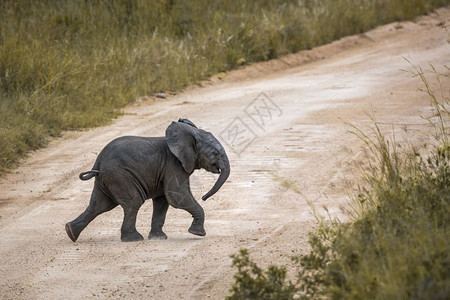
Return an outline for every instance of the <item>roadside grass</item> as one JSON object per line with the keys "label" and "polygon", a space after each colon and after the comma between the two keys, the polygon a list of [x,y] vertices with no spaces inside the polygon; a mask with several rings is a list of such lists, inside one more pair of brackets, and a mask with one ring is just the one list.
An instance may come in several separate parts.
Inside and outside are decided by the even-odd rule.
{"label": "roadside grass", "polygon": [[46,145],[49,136],[58,136],[62,130],[82,129],[106,124],[119,115],[122,107],[140,97],[163,91],[177,91],[188,85],[243,64],[270,59],[333,41],[347,35],[363,32],[378,25],[393,21],[408,20],[443,5],[450,4],[450,0],[347,0],[299,1],[295,0],[187,1],[153,1],[135,0],[87,1],[18,0],[0,2],[0,175],[14,167],[19,159],[29,151]]}
{"label": "roadside grass", "polygon": [[[413,73],[421,78],[424,84],[424,92],[428,93],[433,113],[427,120],[435,130],[425,138],[426,143],[417,146],[409,142],[401,144],[392,136],[385,136],[376,121],[369,133],[352,126],[352,133],[364,141],[369,157],[360,164],[362,177],[350,211],[351,221],[344,223],[334,220],[319,219],[319,229],[310,235],[309,243],[311,250],[308,255],[292,257],[297,266],[294,278],[286,276],[292,271],[283,266],[272,265],[264,270],[250,259],[250,253],[245,249],[232,256],[234,265],[237,269],[228,299],[419,299],[450,299],[450,145],[449,141],[450,99],[448,88],[450,84],[450,69],[446,66],[441,74],[433,66],[430,74],[413,66]],[[430,76],[435,76],[436,85],[431,83]]]}

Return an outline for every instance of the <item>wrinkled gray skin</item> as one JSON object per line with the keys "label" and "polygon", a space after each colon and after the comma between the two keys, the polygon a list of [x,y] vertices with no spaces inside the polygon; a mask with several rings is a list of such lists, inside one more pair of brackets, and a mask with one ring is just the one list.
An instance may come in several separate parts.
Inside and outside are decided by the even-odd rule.
{"label": "wrinkled gray skin", "polygon": [[188,231],[194,235],[205,236],[204,223],[204,211],[191,194],[189,183],[189,177],[195,169],[203,168],[209,171],[220,175],[212,189],[201,198],[205,200],[217,192],[228,178],[230,171],[230,165],[224,149],[217,139],[210,133],[197,128],[192,122],[186,119],[181,119],[177,122],[173,122],[167,129],[165,137],[148,137],[126,136],[118,138],[109,143],[100,153],[91,171],[84,172],[79,175],[82,180],[87,180],[95,176],[95,182],[89,205],[83,213],[74,220],[66,224],[66,231],[72,241],[76,241],[82,231],[95,217],[120,205],[124,211],[124,217],[121,229],[121,241],[136,241],[143,240],[143,236],[137,231],[135,226],[137,214],[139,209],[146,199],[153,199],[153,214],[149,239],[166,239],[167,235],[162,230],[169,205],[188,211],[193,217],[193,221]]}

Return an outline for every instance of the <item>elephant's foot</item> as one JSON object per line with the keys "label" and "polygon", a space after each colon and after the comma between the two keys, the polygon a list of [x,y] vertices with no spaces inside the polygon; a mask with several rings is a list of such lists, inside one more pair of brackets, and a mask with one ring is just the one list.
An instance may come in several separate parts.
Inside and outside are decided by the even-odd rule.
{"label": "elephant's foot", "polygon": [[132,231],[134,232],[122,232],[121,235],[121,241],[124,242],[129,242],[140,241],[144,239],[142,235],[137,231]]}
{"label": "elephant's foot", "polygon": [[148,239],[153,240],[163,240],[167,239],[167,235],[161,230],[162,231],[154,231],[156,232],[150,231],[150,232],[148,236]]}
{"label": "elephant's foot", "polygon": [[72,226],[69,221],[69,223],[66,223],[65,228],[66,232],[70,239],[74,242],[78,239],[80,232],[74,232],[74,230]]}
{"label": "elephant's foot", "polygon": [[196,224],[196,222],[194,221],[188,230],[189,233],[200,236],[205,236],[206,234],[206,230],[205,232],[204,228],[202,224]]}

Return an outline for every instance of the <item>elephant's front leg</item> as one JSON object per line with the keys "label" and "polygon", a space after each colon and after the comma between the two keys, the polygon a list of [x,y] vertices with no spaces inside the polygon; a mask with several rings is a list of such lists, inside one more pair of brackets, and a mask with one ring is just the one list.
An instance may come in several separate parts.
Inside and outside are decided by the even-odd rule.
{"label": "elephant's front leg", "polygon": [[192,234],[200,236],[205,236],[206,232],[204,228],[204,219],[205,221],[204,215],[204,211],[202,207],[196,202],[194,198],[191,199],[197,204],[193,206],[192,209],[185,209],[189,212],[190,212],[194,219],[188,231]]}
{"label": "elephant's front leg", "polygon": [[[187,211],[192,215],[193,219],[192,223],[188,231],[189,233],[200,236],[205,236],[206,232],[204,228],[204,224],[205,218],[203,209],[193,197],[191,194],[190,197],[184,198],[182,202],[177,204],[178,207]],[[189,193],[190,195],[190,190]]]}
{"label": "elephant's front leg", "polygon": [[153,202],[153,214],[152,219],[151,230],[148,236],[149,239],[167,239],[167,235],[163,232],[162,228],[165,222],[166,215],[169,205],[164,195],[160,197],[152,198]]}
{"label": "elephant's front leg", "polygon": [[188,231],[193,234],[201,236],[205,236],[206,234],[204,227],[204,222],[205,218],[203,209],[194,198],[191,192],[189,184],[189,174],[182,172],[175,175],[169,178],[165,183],[165,192],[166,198],[169,204],[176,208],[179,208],[185,210],[191,214],[193,218],[193,221]]}

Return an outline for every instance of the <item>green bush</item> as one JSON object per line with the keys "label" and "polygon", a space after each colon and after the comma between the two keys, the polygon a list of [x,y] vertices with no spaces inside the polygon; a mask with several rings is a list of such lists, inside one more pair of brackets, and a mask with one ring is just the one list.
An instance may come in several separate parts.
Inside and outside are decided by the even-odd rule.
{"label": "green bush", "polygon": [[294,258],[298,265],[298,276],[294,282],[286,278],[287,268],[273,265],[266,270],[260,269],[249,257],[248,251],[242,249],[239,254],[233,256],[233,263],[238,269],[229,299],[306,299],[322,297],[337,299],[448,299],[450,295],[450,225],[450,144],[440,145],[426,161],[416,157],[413,162],[415,171],[405,167],[408,160],[402,157],[398,165],[394,166],[394,157],[390,154],[381,159],[390,166],[380,166],[381,173],[368,177],[371,187],[357,195],[356,199],[361,207],[358,217],[352,223],[344,224],[336,222],[331,224],[321,223],[319,230],[311,234],[309,242],[312,249],[308,255]]}
{"label": "green bush", "polygon": [[237,267],[238,271],[234,277],[235,277],[236,282],[231,289],[233,294],[226,299],[288,299],[296,290],[295,285],[286,281],[286,277],[287,271],[285,267],[279,267],[274,265],[269,266],[267,270],[262,270],[257,264],[250,260],[248,250],[246,249],[241,249],[239,253],[240,254],[232,255],[233,262],[233,266]]}
{"label": "green bush", "polygon": [[140,97],[163,91],[175,91],[219,72],[226,71],[242,64],[274,58],[284,54],[310,48],[350,34],[362,32],[380,24],[392,21],[409,19],[450,2],[450,0],[322,0],[271,0],[257,1],[249,0],[233,1],[129,0],[89,1],[18,0],[0,2],[0,175],[12,167],[15,162],[29,150],[44,146],[49,135],[57,135],[63,130],[86,128],[106,123],[120,113],[120,108]]}
{"label": "green bush", "polygon": [[376,122],[372,132],[368,134],[354,127],[352,132],[364,141],[371,156],[362,167],[363,175],[358,193],[354,198],[352,214],[354,220],[348,223],[322,221],[318,230],[310,235],[311,253],[294,259],[298,264],[298,274],[294,281],[286,279],[286,267],[272,266],[263,271],[250,259],[247,250],[233,256],[233,265],[238,267],[229,299],[315,299],[323,297],[334,299],[450,299],[450,174],[449,111],[450,99],[446,88],[450,78],[449,74],[439,74],[435,71],[441,91],[435,92],[421,69],[415,68],[415,74],[421,77],[425,85],[425,90],[429,95],[435,113],[428,119],[436,130],[429,138],[437,137],[434,144],[420,148],[410,145],[401,153],[394,138],[385,138]]}

